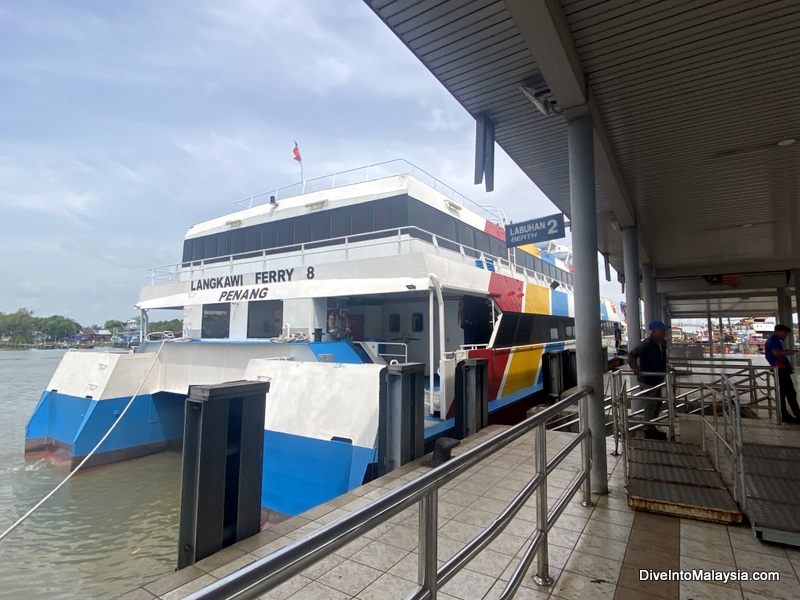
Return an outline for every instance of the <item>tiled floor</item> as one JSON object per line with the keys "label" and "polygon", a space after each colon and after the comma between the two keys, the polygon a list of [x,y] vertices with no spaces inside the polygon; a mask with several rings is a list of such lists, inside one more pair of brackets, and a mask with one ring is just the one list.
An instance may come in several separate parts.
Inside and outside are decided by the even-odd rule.
{"label": "tiled floor", "polygon": [[[575,498],[550,533],[550,575],[554,584],[546,589],[534,583],[535,559],[515,597],[522,599],[600,600],[657,599],[713,599],[800,598],[800,551],[759,543],[749,527],[730,527],[632,511],[627,506],[621,460],[608,456],[610,494],[594,497],[595,505],[587,509]],[[262,598],[299,600],[308,599],[382,599],[406,597],[416,586],[418,525],[417,511],[414,507],[388,521],[267,594]],[[125,595],[124,600],[176,600],[342,516],[429,470],[411,463],[389,475],[269,529],[196,564]],[[528,435],[443,487],[439,496],[439,557],[441,565],[494,519],[532,475],[533,438]],[[498,598],[517,565],[536,527],[535,502],[530,501],[498,538],[440,591],[439,598],[465,600]],[[780,572],[780,582],[732,582],[642,581],[641,571],[696,570],[715,572],[770,570]],[[577,453],[547,479],[551,506],[579,468]],[[800,427],[784,426],[776,432],[756,425],[748,435],[800,444]],[[548,432],[548,454],[552,456],[571,439],[571,434]],[[457,448],[460,453],[502,430],[493,425]]]}

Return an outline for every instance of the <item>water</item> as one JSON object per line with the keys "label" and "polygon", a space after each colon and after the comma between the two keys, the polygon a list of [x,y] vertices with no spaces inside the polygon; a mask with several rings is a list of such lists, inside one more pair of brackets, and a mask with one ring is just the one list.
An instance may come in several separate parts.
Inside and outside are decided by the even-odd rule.
{"label": "water", "polygon": [[[180,481],[180,452],[168,452],[89,470],[74,477],[47,503],[0,543],[0,598],[34,600],[60,598],[66,599],[113,598],[174,570],[176,562]],[[64,352],[57,350],[30,350],[26,351],[0,351],[0,533],[7,528],[57,485],[69,472],[67,465],[41,453],[26,456],[23,451],[25,426]]]}

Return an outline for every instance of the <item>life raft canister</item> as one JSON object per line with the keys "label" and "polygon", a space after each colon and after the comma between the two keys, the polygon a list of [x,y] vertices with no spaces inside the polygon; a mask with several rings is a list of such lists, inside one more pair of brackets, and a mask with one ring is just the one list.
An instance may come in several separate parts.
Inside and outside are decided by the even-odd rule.
{"label": "life raft canister", "polygon": [[342,310],[332,310],[327,317],[327,333],[336,340],[341,340],[347,338],[351,335],[349,316]]}

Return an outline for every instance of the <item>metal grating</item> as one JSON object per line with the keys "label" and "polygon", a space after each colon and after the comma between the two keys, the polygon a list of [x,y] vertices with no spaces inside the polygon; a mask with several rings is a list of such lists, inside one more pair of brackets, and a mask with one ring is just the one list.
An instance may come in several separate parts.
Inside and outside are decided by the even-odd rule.
{"label": "metal grating", "polygon": [[747,515],[754,529],[770,529],[780,531],[788,531],[800,534],[800,512],[794,507],[789,507],[785,504],[767,501],[759,499],[748,500],[747,507]]}
{"label": "metal grating", "polygon": [[[748,498],[752,498],[766,500],[773,502],[794,505],[800,503],[800,479],[789,480],[784,478],[747,474],[745,480],[746,491]],[[800,512],[800,506],[793,506],[795,512]]]}
{"label": "metal grating", "polygon": [[714,470],[707,458],[703,456],[644,450],[639,450],[632,448],[630,454],[630,463],[636,462],[695,469],[702,470]]}
{"label": "metal grating", "polygon": [[726,488],[719,474],[714,471],[691,469],[643,463],[630,463],[630,478],[664,482],[720,489]]}
{"label": "metal grating", "polygon": [[636,449],[675,453],[680,454],[703,455],[701,447],[697,445],[677,442],[673,442],[657,440],[639,439],[632,439],[630,443],[632,448]]}
{"label": "metal grating", "polygon": [[745,457],[744,464],[746,474],[756,474],[789,479],[798,477],[798,470],[800,467],[797,463],[766,458],[761,458]]}
{"label": "metal grating", "polygon": [[[800,448],[760,444],[753,444],[749,443],[742,446],[746,458],[767,458],[777,460],[786,460],[800,462]],[[800,469],[793,470],[797,474],[797,478],[800,478]]]}
{"label": "metal grating", "polygon": [[683,517],[729,524],[741,524],[742,514],[726,490],[715,489],[642,480],[630,479],[628,487],[628,503],[633,509],[660,513]]}

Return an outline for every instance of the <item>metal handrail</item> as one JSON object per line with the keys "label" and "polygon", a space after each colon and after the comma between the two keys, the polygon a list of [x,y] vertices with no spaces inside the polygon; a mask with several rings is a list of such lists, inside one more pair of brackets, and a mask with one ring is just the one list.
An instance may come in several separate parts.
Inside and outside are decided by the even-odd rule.
{"label": "metal handrail", "polygon": [[[419,524],[419,587],[409,598],[434,598],[437,589],[491,542],[505,527],[533,493],[537,491],[538,530],[501,598],[510,598],[518,588],[534,554],[539,556],[537,581],[549,585],[547,539],[549,530],[582,484],[585,505],[590,506],[590,470],[591,452],[587,399],[592,389],[585,387],[493,438],[344,517],[208,586],[188,596],[186,600],[238,599],[255,598],[291,578],[356,538],[417,503],[420,503]],[[477,537],[437,570],[437,523],[438,491],[442,486],[481,461],[534,429],[537,433],[535,457],[537,472],[504,512]],[[581,400],[582,431],[568,446],[571,450],[581,444],[583,469],[548,515],[547,474],[567,455],[562,451],[548,463],[546,455],[545,425],[548,419]]]}
{"label": "metal handrail", "polygon": [[[255,199],[275,196],[276,200],[281,199],[281,192],[290,192],[290,196],[311,192],[316,186],[316,191],[335,188],[382,179],[395,176],[410,175],[420,180],[450,199],[471,205],[477,208],[485,217],[489,217],[499,224],[504,224],[508,222],[503,210],[492,204],[483,204],[473,201],[421,168],[404,159],[394,159],[329,174],[280,187],[232,202],[236,205],[246,208],[251,208]],[[363,177],[342,180],[342,176],[356,174],[363,171]],[[385,169],[389,165],[399,165],[394,169]],[[329,180],[331,185],[316,185]],[[337,176],[340,180],[337,186]]]}

